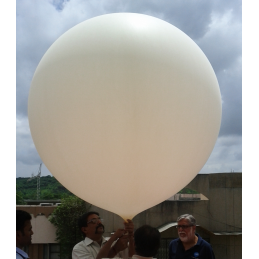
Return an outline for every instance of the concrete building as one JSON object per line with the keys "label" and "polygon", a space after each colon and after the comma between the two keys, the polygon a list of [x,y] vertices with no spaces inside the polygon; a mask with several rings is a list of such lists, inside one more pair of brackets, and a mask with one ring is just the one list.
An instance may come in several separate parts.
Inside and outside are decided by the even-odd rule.
{"label": "concrete building", "polygon": [[[185,187],[193,190],[197,190],[198,194],[192,195],[175,195],[163,202],[149,209],[142,212],[133,218],[135,229],[144,224],[148,224],[159,229],[162,237],[162,244],[157,256],[160,259],[168,258],[168,245],[171,240],[178,237],[176,227],[176,220],[179,215],[187,213],[191,214],[196,218],[197,224],[197,232],[207,241],[212,245],[216,259],[242,259],[242,173],[218,173],[216,174],[199,174]],[[32,221],[34,233],[32,241],[34,244],[29,247],[28,251],[32,258],[47,259],[56,259],[58,255],[58,246],[55,242],[54,238],[55,228],[46,218],[54,208],[54,206],[49,207],[33,205],[27,206],[17,206],[17,209],[23,209],[34,215]],[[106,232],[104,236],[108,236],[119,227],[122,227],[122,220],[119,216],[115,214],[92,205],[91,210],[98,211],[104,220]]]}

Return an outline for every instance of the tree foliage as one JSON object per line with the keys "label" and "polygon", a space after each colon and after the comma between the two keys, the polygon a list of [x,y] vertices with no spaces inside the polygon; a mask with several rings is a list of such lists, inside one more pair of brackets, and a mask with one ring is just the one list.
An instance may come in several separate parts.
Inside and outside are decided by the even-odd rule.
{"label": "tree foliage", "polygon": [[19,205],[25,205],[26,203],[24,200],[22,192],[17,190],[17,184],[16,187],[16,204]]}
{"label": "tree foliage", "polygon": [[[49,175],[47,176],[42,176],[40,179],[40,199],[47,199],[45,200],[54,199],[60,199],[64,198],[68,196],[72,196],[73,194],[69,191],[55,179],[55,177]],[[20,202],[20,196],[21,198],[22,196],[23,200],[29,199],[33,200],[37,199],[37,179],[35,178],[28,181],[29,177],[18,177],[20,178],[16,178],[16,193],[18,194],[17,201]],[[22,203],[16,203],[17,205]]]}
{"label": "tree foliage", "polygon": [[91,208],[91,204],[87,203],[79,198],[75,196],[69,196],[69,197],[62,199],[61,203],[53,212],[49,220],[57,228],[56,233],[56,240],[60,245],[60,258],[67,258],[72,259],[72,250],[75,244],[82,240],[82,235],[78,227],[77,223],[78,217],[87,212]]}

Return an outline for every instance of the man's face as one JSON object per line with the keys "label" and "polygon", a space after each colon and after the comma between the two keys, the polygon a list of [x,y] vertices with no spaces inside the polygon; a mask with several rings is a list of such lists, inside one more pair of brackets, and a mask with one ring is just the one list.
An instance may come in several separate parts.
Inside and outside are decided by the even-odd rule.
{"label": "man's face", "polygon": [[20,245],[23,247],[31,244],[32,236],[33,234],[31,222],[32,221],[29,220],[25,221],[23,232],[21,231],[16,231],[19,233],[17,233]]}
{"label": "man's face", "polygon": [[102,236],[102,235],[104,232],[104,226],[99,218],[101,217],[97,216],[99,215],[93,214],[89,216],[87,220],[87,227],[84,227],[84,230],[83,230],[87,237],[91,238],[92,239],[96,236]]}
{"label": "man's face", "polygon": [[179,237],[180,239],[183,243],[187,243],[193,240],[195,236],[195,232],[196,226],[189,226],[191,225],[189,221],[186,219],[182,219],[178,222],[178,226],[187,226],[185,227],[179,227],[177,228]]}

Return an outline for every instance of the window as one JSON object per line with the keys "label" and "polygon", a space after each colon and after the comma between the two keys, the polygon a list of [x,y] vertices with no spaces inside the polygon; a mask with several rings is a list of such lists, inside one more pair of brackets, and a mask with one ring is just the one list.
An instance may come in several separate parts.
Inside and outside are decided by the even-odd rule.
{"label": "window", "polygon": [[44,244],[43,251],[43,259],[66,259],[64,258],[60,258],[60,245],[58,244]]}

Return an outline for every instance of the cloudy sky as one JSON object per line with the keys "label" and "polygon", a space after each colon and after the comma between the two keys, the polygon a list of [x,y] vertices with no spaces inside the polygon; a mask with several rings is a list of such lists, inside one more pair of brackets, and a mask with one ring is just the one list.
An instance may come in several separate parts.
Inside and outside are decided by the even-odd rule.
{"label": "cloudy sky", "polygon": [[[27,110],[28,95],[32,78],[36,68],[44,54],[53,42],[66,31],[81,22],[96,16],[109,13],[126,12],[140,13],[150,15],[166,21],[177,27],[194,40],[206,55],[213,67],[219,83],[223,104],[222,123],[218,139],[210,157],[199,173],[236,172],[242,172],[242,28],[242,8],[240,0],[198,0],[194,1],[188,0],[103,0],[43,0],[39,1],[25,0],[19,0],[16,4],[16,133],[16,177],[27,177],[37,173],[41,160],[36,150],[31,137],[28,123]],[[43,164],[42,175],[51,174]]]}

